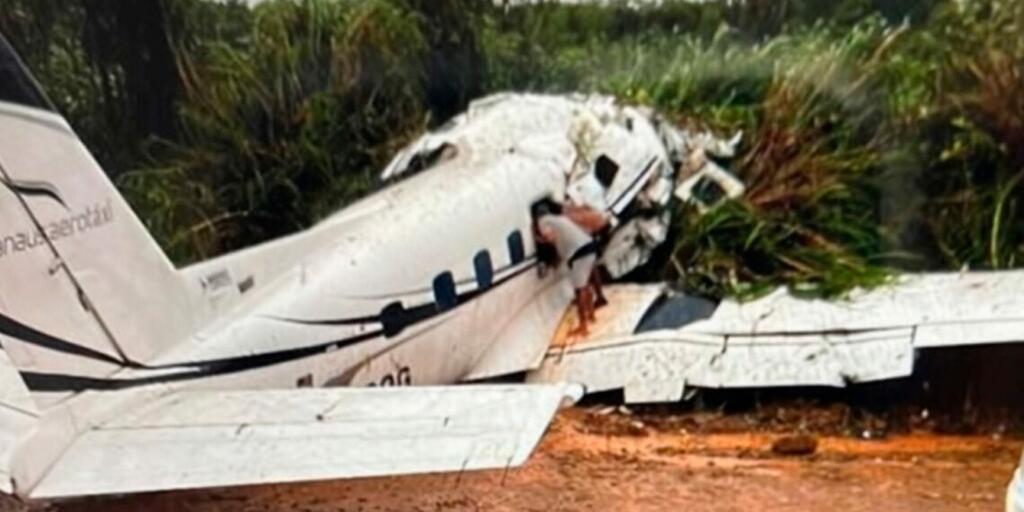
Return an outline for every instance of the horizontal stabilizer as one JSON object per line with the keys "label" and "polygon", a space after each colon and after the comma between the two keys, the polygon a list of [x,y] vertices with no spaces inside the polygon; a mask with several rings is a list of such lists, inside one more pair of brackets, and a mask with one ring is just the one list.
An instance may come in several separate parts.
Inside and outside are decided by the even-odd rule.
{"label": "horizontal stabilizer", "polygon": [[4,350],[0,347],[0,492],[10,494],[14,492],[11,473],[12,460],[19,444],[36,426],[39,414],[24,383]]}
{"label": "horizontal stabilizer", "polygon": [[176,392],[155,398],[137,410],[84,432],[29,495],[37,500],[80,496],[406,474],[503,468],[522,464],[534,448],[562,402],[579,397],[578,387],[562,385],[382,388],[341,388],[224,392]]}

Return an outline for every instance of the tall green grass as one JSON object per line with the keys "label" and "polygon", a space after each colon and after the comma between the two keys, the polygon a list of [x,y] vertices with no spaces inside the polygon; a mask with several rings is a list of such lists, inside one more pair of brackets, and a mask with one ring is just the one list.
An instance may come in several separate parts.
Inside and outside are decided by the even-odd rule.
{"label": "tall green grass", "polygon": [[931,198],[924,206],[937,252],[945,265],[999,268],[1018,266],[1024,255],[1024,225],[1020,222],[1024,192],[1020,183],[1024,168],[1024,27],[1024,4],[1012,1],[994,0],[985,2],[970,2],[948,7],[939,17],[941,29],[920,36],[939,56],[935,74],[934,101],[927,112],[918,118],[922,138],[929,143],[926,153],[927,165],[922,177],[922,185]]}
{"label": "tall green grass", "polygon": [[374,173],[404,141],[423,128],[422,81],[418,66],[427,48],[413,15],[388,2],[308,2],[269,2],[248,13],[249,30],[233,42],[211,39],[178,54],[185,99],[181,106],[182,137],[153,148],[154,165],[121,177],[120,183],[175,258],[183,260],[206,257],[299,230],[370,190]]}
{"label": "tall green grass", "polygon": [[731,168],[749,186],[746,196],[703,215],[681,204],[677,209],[673,252],[660,275],[676,279],[684,287],[711,295],[755,295],[779,284],[793,284],[806,293],[837,295],[857,285],[870,286],[884,281],[890,249],[881,220],[882,182],[906,150],[892,119],[887,90],[886,59],[906,30],[889,25],[875,16],[844,30],[821,24],[755,45],[724,25],[711,37],[665,33],[610,40],[598,38],[579,43],[579,50],[567,53],[575,60],[557,61],[549,81],[536,88],[590,90],[614,94],[629,102],[653,105],[683,125],[716,130],[726,135],[742,130],[747,139]]}
{"label": "tall green grass", "polygon": [[[852,25],[826,20],[793,27],[776,36],[759,40],[731,25],[721,25],[714,34],[651,32],[606,37],[593,30],[576,39],[560,40],[566,50],[537,59],[551,70],[547,80],[536,71],[523,86],[544,90],[590,90],[613,93],[630,102],[653,105],[685,125],[705,127],[727,134],[743,129],[747,140],[731,167],[749,186],[746,196],[701,216],[683,206],[677,212],[674,252],[661,263],[661,274],[678,280],[683,287],[717,296],[752,296],[784,283],[808,294],[839,296],[854,287],[879,285],[894,269],[1003,268],[1017,264],[1023,247],[1018,225],[1020,157],[1021,110],[1020,47],[1023,43],[1020,3],[995,1],[964,4],[949,2],[914,26],[875,15],[859,17]],[[516,69],[518,56],[514,56],[506,69]]]}
{"label": "tall green grass", "polygon": [[[627,102],[653,106],[681,125],[710,129],[726,135],[742,129],[746,138],[730,168],[749,185],[745,196],[700,215],[685,205],[676,205],[672,244],[647,272],[713,296],[752,296],[783,283],[807,294],[837,296],[857,286],[877,286],[895,269],[1008,268],[1024,261],[1024,223],[1019,222],[1024,194],[1024,3],[1012,0],[906,2],[901,0],[716,3],[668,2],[656,7],[546,5],[505,9],[485,0],[270,0],[253,9],[242,4],[183,0],[164,2],[176,27],[168,32],[175,50],[181,96],[176,103],[178,134],[155,142],[142,133],[113,162],[130,162],[131,172],[118,172],[118,184],[177,262],[193,261],[299,230],[376,187],[374,175],[393,152],[421,131],[442,122],[474,97],[501,90],[612,93]],[[51,1],[14,0],[18,10],[0,14],[0,27],[19,38],[34,67],[87,141],[105,141],[103,154],[117,150],[123,127],[112,126],[76,32],[83,16],[77,8],[60,9]],[[57,27],[43,38],[32,26]]]}

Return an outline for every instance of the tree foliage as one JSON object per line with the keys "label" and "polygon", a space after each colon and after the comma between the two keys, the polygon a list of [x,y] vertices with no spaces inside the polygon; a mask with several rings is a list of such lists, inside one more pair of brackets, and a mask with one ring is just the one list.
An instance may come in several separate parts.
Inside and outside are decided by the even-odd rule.
{"label": "tree foliage", "polygon": [[749,185],[747,194],[702,216],[678,204],[672,245],[645,274],[669,278],[711,295],[750,295],[782,283],[816,294],[840,294],[854,286],[882,283],[889,268],[1002,268],[1018,265],[1024,255],[1024,223],[1020,223],[1024,161],[1024,4],[1013,0],[877,0],[667,1],[657,6],[545,4],[518,8],[485,0],[269,0],[258,5],[202,0],[4,0],[11,7],[0,12],[0,29],[10,38],[175,260],[186,262],[250,245],[305,227],[376,187],[375,173],[395,150],[425,129],[443,122],[477,96],[501,90],[593,91],[656,107],[681,124],[747,134],[739,157],[729,164]]}

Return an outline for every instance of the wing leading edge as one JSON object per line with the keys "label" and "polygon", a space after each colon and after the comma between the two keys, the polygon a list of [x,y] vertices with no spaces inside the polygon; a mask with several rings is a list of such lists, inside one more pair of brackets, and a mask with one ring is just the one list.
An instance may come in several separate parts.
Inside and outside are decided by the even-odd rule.
{"label": "wing leading edge", "polygon": [[847,299],[834,301],[801,299],[783,290],[751,302],[724,301],[710,317],[681,326],[638,333],[618,332],[550,349],[540,368],[528,376],[531,382],[568,381],[583,383],[588,392],[623,389],[627,402],[679,401],[686,387],[725,388],[795,386],[834,386],[904,377],[912,373],[916,349],[1017,342],[1024,341],[1024,298],[1018,290],[1024,289],[1024,271],[927,274],[905,276],[892,285],[855,293]]}
{"label": "wing leading edge", "polygon": [[29,494],[32,499],[54,499],[80,496],[406,474],[500,468],[521,465],[535,447],[559,406],[567,399],[574,401],[581,394],[577,385],[507,385],[422,388],[344,388],[223,392],[176,392],[152,399],[132,412],[83,432]]}

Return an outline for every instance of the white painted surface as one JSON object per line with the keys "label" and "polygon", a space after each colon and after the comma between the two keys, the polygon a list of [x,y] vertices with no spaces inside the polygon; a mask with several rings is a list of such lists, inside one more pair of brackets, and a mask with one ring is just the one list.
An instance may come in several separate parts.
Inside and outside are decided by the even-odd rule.
{"label": "white painted surface", "polygon": [[[906,277],[899,286],[860,293],[847,302],[805,301],[780,293],[747,304],[724,302],[711,318],[684,327],[633,335],[631,330],[659,291],[638,286],[588,341],[543,352],[569,300],[564,265],[543,276],[533,267],[530,204],[544,197],[573,199],[609,214],[614,229],[602,260],[610,274],[620,276],[644,262],[669,233],[667,209],[683,160],[702,151],[730,155],[736,143],[675,129],[646,109],[620,105],[607,96],[500,94],[478,100],[450,125],[421,138],[397,155],[382,175],[404,179],[326,219],[306,232],[180,270],[174,269],[59,114],[0,104],[0,159],[6,186],[0,193],[4,249],[0,262],[0,312],[7,317],[0,382],[0,491],[53,497],[507,466],[523,462],[565,393],[564,387],[414,388],[395,390],[292,390],[297,385],[443,384],[528,370],[542,363],[531,380],[584,382],[590,391],[625,388],[627,401],[677,400],[687,386],[839,385],[909,375],[915,348],[1017,341],[1022,330],[1022,272]],[[402,176],[409,162],[444,146],[453,152],[416,176]],[[606,188],[595,179],[594,163],[602,154],[615,160],[620,169]],[[464,300],[442,307],[434,284],[444,275]],[[661,211],[647,218],[616,218],[633,201]],[[495,280],[483,284],[475,260],[489,254]],[[398,306],[403,329],[385,334],[388,307]],[[513,258],[508,237],[521,236],[521,254]],[[29,401],[15,365],[35,391]]]}
{"label": "white painted surface", "polygon": [[552,348],[541,367],[529,376],[532,382],[563,381],[581,382],[589,392],[625,388],[627,401],[671,401],[676,389],[668,385],[673,381],[705,388],[794,386],[807,385],[835,386],[911,376],[916,349],[966,345],[1019,342],[1024,336],[1024,271],[998,272],[948,273],[902,276],[893,285],[853,293],[849,299],[833,301],[800,299],[783,291],[746,303],[725,300],[709,318],[675,329],[593,338],[565,349]]}
{"label": "white painted surface", "polygon": [[914,346],[925,347],[1019,341],[1024,337],[1024,281],[1024,270],[992,272],[939,273],[901,276],[894,283],[871,290],[854,291],[846,300],[814,300],[800,299],[780,290],[768,296],[748,303],[724,302],[712,318],[687,327],[686,331],[716,334],[811,333],[825,331],[850,331],[895,328],[916,328]]}
{"label": "white painted surface", "polygon": [[[94,429],[113,409],[131,410],[148,393],[220,392],[227,396],[303,386],[437,385],[524,371],[540,363],[552,332],[571,298],[564,266],[537,273],[529,207],[542,197],[564,200],[581,183],[590,183],[586,199],[612,216],[636,200],[654,208],[667,206],[676,174],[674,129],[651,112],[620,104],[605,96],[500,94],[478,100],[450,125],[419,139],[399,154],[383,175],[397,181],[299,234],[182,269],[174,269],[59,114],[5,104],[0,119],[0,153],[7,182],[23,184],[0,189],[1,238],[24,235],[33,247],[12,249],[0,259],[0,313],[6,316],[3,340],[44,418],[28,439],[18,438],[11,468],[22,494],[44,479],[48,494],[108,492],[75,467],[97,459],[127,472],[109,492],[162,488],[131,480],[136,462],[160,460],[173,469],[171,452],[149,453],[138,440],[150,434],[154,448],[183,442],[178,432]],[[321,476],[287,464],[272,470],[253,465],[264,477],[245,472],[247,459],[225,462],[232,443],[218,449],[214,429],[184,447],[225,457],[216,471],[167,482],[171,487],[220,485],[232,480],[262,482]],[[641,244],[635,236],[616,236],[609,254],[633,253],[613,266],[621,272],[642,263],[667,232],[667,216],[612,222],[620,231],[648,233]],[[451,152],[411,177],[402,175],[411,158],[444,147]],[[594,179],[594,162],[601,154],[615,159],[619,168],[606,187]],[[98,216],[88,227],[61,234],[59,224],[86,211]],[[362,462],[326,475],[378,474],[391,466]],[[313,435],[359,437],[348,423],[322,433],[318,424]],[[364,447],[356,441],[343,450],[387,450],[389,445],[371,436]],[[508,452],[510,429],[487,425]],[[426,457],[420,466],[408,461],[409,471],[448,466]],[[258,428],[269,440],[292,427]],[[426,436],[402,442],[406,449],[428,443]],[[450,442],[453,454],[468,448],[461,437]],[[33,221],[59,226],[37,233]],[[587,127],[590,144],[582,144],[579,127]],[[442,277],[455,288],[437,290]],[[470,457],[470,467],[491,463]],[[534,411],[517,411],[511,401],[508,416]],[[361,460],[341,450],[338,458]]]}
{"label": "white painted surface", "polygon": [[[75,339],[78,343],[119,358],[122,351],[130,359],[142,361],[182,341],[195,326],[180,275],[64,119],[57,114],[0,102],[0,161],[2,177],[12,183],[47,187],[53,194],[14,194],[5,187],[0,187],[0,240],[23,237],[31,241],[27,244],[3,243],[6,249],[0,260],[0,274],[5,284],[5,314],[29,325],[42,326],[55,335]],[[32,349],[37,370],[76,369],[75,361],[60,359],[52,353]],[[108,376],[115,368],[99,364],[85,369],[79,359],[77,369],[91,376]],[[37,233],[36,222],[42,227],[50,242]],[[18,361],[18,353],[10,356]]]}
{"label": "white painted surface", "polygon": [[38,420],[38,412],[36,407],[15,368],[11,363],[5,351],[0,347],[0,492],[13,493],[13,484],[11,476],[14,455],[21,441],[35,426]]}
{"label": "white painted surface", "polygon": [[1023,455],[1021,465],[1015,471],[1012,479],[1008,487],[1006,499],[1005,512],[1024,512],[1024,457]]}
{"label": "white painted surface", "polygon": [[0,346],[0,405],[15,409],[31,415],[38,415],[38,411],[24,383],[18,373],[17,368],[13,365],[2,346]]}
{"label": "white painted surface", "polygon": [[88,495],[416,473],[510,467],[522,464],[535,446],[562,401],[578,399],[579,391],[564,385],[534,386],[512,385],[447,388],[323,389],[253,392],[179,392],[160,397],[80,436],[31,494],[32,498],[55,498]]}

